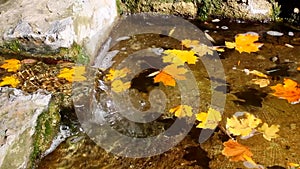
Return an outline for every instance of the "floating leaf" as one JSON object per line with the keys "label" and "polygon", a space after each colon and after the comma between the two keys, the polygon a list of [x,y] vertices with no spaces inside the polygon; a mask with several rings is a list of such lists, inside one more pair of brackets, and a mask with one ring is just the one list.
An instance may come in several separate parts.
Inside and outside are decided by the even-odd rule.
{"label": "floating leaf", "polygon": [[253,71],[249,71],[249,73],[255,75],[259,77],[267,78],[269,77],[265,74],[261,72],[256,70],[251,70]]}
{"label": "floating leaf", "polygon": [[124,91],[130,88],[131,84],[132,83],[128,82],[125,83],[120,80],[114,80],[111,85],[112,87],[112,91],[116,92],[117,93],[123,92]]}
{"label": "floating leaf", "polygon": [[210,47],[204,44],[199,44],[201,43],[197,40],[192,40],[186,39],[181,41],[181,44],[188,48],[192,48],[192,52],[193,51],[199,56],[203,56],[207,54],[212,55],[213,55],[213,50],[216,50],[222,52],[224,51],[223,48],[219,47]]}
{"label": "floating leaf", "polygon": [[179,106],[172,108],[168,111],[171,113],[174,113],[176,117],[180,117],[178,118],[189,116],[187,117],[191,117],[193,115],[192,111],[192,107],[187,105],[179,105]]}
{"label": "floating leaf", "polygon": [[106,76],[106,80],[108,80],[112,81],[118,78],[122,78],[126,76],[130,71],[129,69],[125,67],[126,68],[124,68],[120,70],[110,69],[108,74]]}
{"label": "floating leaf", "polygon": [[221,122],[221,113],[218,111],[212,108],[209,108],[208,112],[206,113],[207,112],[202,112],[196,115],[196,119],[201,122],[195,127],[199,128],[208,129],[206,128],[211,129],[215,129],[217,126],[219,122],[220,120]]}
{"label": "floating leaf", "polygon": [[247,137],[254,133],[256,127],[261,123],[261,119],[256,118],[255,116],[249,113],[245,113],[244,116],[246,117],[239,119],[235,116],[234,116],[231,118],[227,118],[226,129],[232,134],[238,136]]}
{"label": "floating leaf", "polygon": [[279,131],[279,127],[281,126],[277,125],[272,125],[269,127],[267,123],[264,123],[259,129],[258,127],[258,131],[262,132],[263,133],[263,137],[269,141],[271,141],[272,138],[276,138],[280,136],[279,135],[275,133]]}
{"label": "floating leaf", "polygon": [[289,103],[294,104],[299,103],[300,101],[300,85],[296,82],[290,79],[286,78],[284,80],[284,85],[280,84],[273,86],[270,88],[276,91],[273,94],[273,95],[282,99],[286,99]]}
{"label": "floating leaf", "polygon": [[205,54],[212,55],[213,55],[213,48],[209,47],[209,46],[202,44],[200,45],[199,45],[195,47],[192,48],[192,52],[193,50],[197,55],[202,56],[207,55]]}
{"label": "floating leaf", "polygon": [[154,83],[158,83],[161,82],[166,86],[174,86],[172,87],[176,86],[176,82],[174,78],[170,75],[166,73],[163,71],[162,71],[154,77]]}
{"label": "floating leaf", "polygon": [[193,51],[179,50],[173,49],[175,50],[165,50],[163,53],[167,55],[163,56],[163,62],[168,63],[166,62],[172,63],[178,65],[184,65],[185,61],[186,62],[189,64],[195,64],[197,60],[197,57],[196,57],[194,52]]}
{"label": "floating leaf", "polygon": [[2,81],[1,83],[0,81],[0,86],[11,85],[13,87],[17,87],[20,82],[15,76],[7,76],[3,78]]}
{"label": "floating leaf", "polygon": [[252,79],[251,82],[252,83],[260,86],[260,88],[266,87],[270,84],[270,80],[268,79]]}
{"label": "floating leaf", "polygon": [[7,70],[9,72],[15,72],[19,70],[21,66],[21,62],[19,60],[15,59],[10,59],[3,61],[6,62],[2,65],[0,67]]}
{"label": "floating leaf", "polygon": [[288,168],[289,169],[299,169],[300,168],[300,164],[288,162],[290,163],[287,164]]}
{"label": "floating leaf", "polygon": [[244,52],[250,53],[253,52],[257,52],[259,49],[263,44],[264,43],[253,43],[259,39],[259,35],[258,34],[250,33],[246,33],[244,34],[237,34],[235,38],[235,42],[225,42],[225,45],[226,47],[231,49],[234,48],[241,53]]}
{"label": "floating leaf", "polygon": [[181,42],[182,45],[188,48],[190,48],[200,45],[200,42],[198,40],[194,40],[187,39],[183,40]]}
{"label": "floating leaf", "polygon": [[158,83],[161,82],[166,86],[175,86],[176,84],[176,83],[175,79],[180,80],[184,80],[186,79],[184,75],[187,71],[186,69],[182,67],[178,67],[177,65],[173,64],[166,66],[163,70],[154,77],[154,83]]}
{"label": "floating leaf", "polygon": [[223,150],[222,149],[222,154],[230,158],[230,161],[236,161],[234,162],[241,161],[254,161],[251,158],[253,155],[249,148],[241,144],[236,141],[230,139],[226,142],[223,143],[224,147],[225,146]]}
{"label": "floating leaf", "polygon": [[77,81],[82,81],[87,80],[85,79],[87,78],[82,75],[85,73],[85,67],[83,66],[75,66],[77,67],[67,68],[62,69],[57,77],[66,79],[66,80],[70,82]]}

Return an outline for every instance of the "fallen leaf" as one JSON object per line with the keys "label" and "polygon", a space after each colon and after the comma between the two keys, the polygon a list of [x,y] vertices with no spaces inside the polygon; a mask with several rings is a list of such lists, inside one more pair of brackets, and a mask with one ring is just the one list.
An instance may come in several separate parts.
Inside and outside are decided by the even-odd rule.
{"label": "fallen leaf", "polygon": [[3,61],[6,62],[2,65],[0,67],[7,70],[9,72],[15,72],[19,70],[21,66],[21,62],[19,60],[15,59],[10,59]]}
{"label": "fallen leaf", "polygon": [[82,81],[86,80],[86,76],[85,78],[83,75],[85,72],[85,67],[83,66],[75,66],[77,67],[67,68],[62,69],[57,77],[66,79],[67,81],[71,82],[78,81]]}
{"label": "fallen leaf", "polygon": [[273,95],[282,99],[286,99],[289,103],[294,104],[299,103],[300,101],[300,85],[296,82],[290,79],[286,78],[284,80],[284,85],[280,84],[274,85],[276,86],[271,86],[271,90],[272,89],[276,91],[271,95]]}
{"label": "fallen leaf", "polygon": [[187,117],[185,116],[191,117],[193,115],[192,111],[192,107],[187,105],[179,105],[179,106],[172,108],[169,110],[170,113],[174,113],[176,117],[180,118],[183,117]]}
{"label": "fallen leaf", "polygon": [[200,45],[193,47],[192,50],[193,51],[199,56],[201,57],[202,56],[207,55],[205,54],[212,55],[213,55],[213,48],[203,44],[200,44]]}
{"label": "fallen leaf", "polygon": [[186,39],[181,41],[181,44],[188,48],[192,48],[192,52],[193,51],[199,56],[203,56],[207,54],[212,55],[213,55],[213,50],[216,50],[222,52],[224,51],[223,48],[216,46],[215,48],[214,46],[210,47],[204,44],[199,44],[201,43],[197,40],[192,40]]}
{"label": "fallen leaf", "polygon": [[300,71],[300,67],[298,67],[297,70]]}
{"label": "fallen leaf", "polygon": [[154,83],[162,82],[165,86],[175,86],[176,84],[176,83],[175,79],[180,80],[184,80],[186,79],[184,75],[187,71],[186,69],[182,67],[178,67],[177,65],[173,64],[166,66],[163,70],[154,77]]}
{"label": "fallen leaf", "polygon": [[300,168],[300,164],[289,162],[287,163],[288,169],[299,169]]}
{"label": "fallen leaf", "polygon": [[264,123],[259,129],[258,127],[258,131],[262,132],[263,134],[263,136],[266,140],[271,141],[272,138],[276,138],[280,136],[279,135],[275,133],[279,131],[279,127],[281,126],[277,125],[272,125],[269,127],[267,123]]}
{"label": "fallen leaf", "polygon": [[244,34],[237,34],[235,37],[235,42],[225,42],[225,45],[226,47],[231,49],[234,48],[240,53],[245,52],[249,53],[253,52],[257,52],[259,49],[263,44],[264,43],[253,43],[259,39],[259,35],[258,34],[250,33],[246,33]]}
{"label": "fallen leaf", "polygon": [[222,149],[222,154],[230,158],[230,161],[236,161],[234,162],[241,161],[249,161],[253,160],[251,158],[253,155],[249,148],[239,143],[238,142],[231,139],[226,142],[223,143],[224,147],[225,146],[223,150]]}
{"label": "fallen leaf", "polygon": [[261,72],[256,70],[251,70],[253,71],[249,71],[249,73],[255,75],[259,77],[267,78],[269,77],[265,74]]}
{"label": "fallen leaf", "polygon": [[17,87],[20,82],[15,76],[7,76],[3,78],[2,81],[1,83],[0,81],[0,86],[12,85],[10,86],[15,87]]}
{"label": "fallen leaf", "polygon": [[163,53],[166,55],[164,56],[163,57],[163,62],[166,63],[171,63],[175,64],[179,66],[180,65],[184,65],[185,61],[186,62],[189,64],[195,64],[197,60],[197,57],[196,57],[194,52],[193,51],[179,50],[173,49],[175,50],[165,50]]}
{"label": "fallen leaf", "polygon": [[130,82],[125,82],[125,83],[120,80],[114,80],[111,85],[112,89],[112,91],[116,92],[117,93],[123,92],[124,91],[130,88],[131,84]]}
{"label": "fallen leaf", "polygon": [[229,132],[230,133],[237,136],[247,137],[251,135],[255,130],[256,127],[262,122],[261,119],[256,118],[255,116],[249,113],[245,113],[243,118],[238,119],[235,115],[231,118],[227,118],[226,128]]}
{"label": "fallen leaf", "polygon": [[124,68],[120,70],[110,69],[108,74],[106,76],[106,80],[108,80],[112,81],[118,78],[122,78],[126,76],[130,71],[129,69],[125,67],[126,68]]}
{"label": "fallen leaf", "polygon": [[163,71],[162,71],[154,77],[154,83],[158,83],[161,82],[166,86],[174,86],[172,87],[176,86],[176,82],[174,78],[170,75],[166,73]]}
{"label": "fallen leaf", "polygon": [[251,82],[252,83],[260,86],[260,88],[266,87],[270,84],[270,80],[268,79],[252,79]]}
{"label": "fallen leaf", "polygon": [[221,113],[218,111],[212,108],[209,108],[208,112],[202,112],[198,114],[196,114],[196,119],[201,122],[196,126],[197,128],[210,129],[215,129],[220,121],[221,121]]}
{"label": "fallen leaf", "polygon": [[183,40],[181,42],[182,45],[188,48],[190,48],[200,45],[200,42],[198,40],[194,40],[187,39]]}

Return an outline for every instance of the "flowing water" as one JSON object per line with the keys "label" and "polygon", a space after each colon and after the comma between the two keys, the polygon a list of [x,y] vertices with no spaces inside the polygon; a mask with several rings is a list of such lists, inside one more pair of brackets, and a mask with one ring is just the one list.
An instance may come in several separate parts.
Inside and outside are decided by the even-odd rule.
{"label": "flowing water", "polygon": [[[153,58],[158,57],[147,53],[149,49],[159,53],[159,50],[176,49],[180,50],[184,49],[178,40],[159,34],[142,34],[125,37],[109,51],[116,51],[112,66],[116,69],[121,69],[125,67],[117,67],[128,55],[138,51],[145,50],[142,54],[144,70],[132,77],[131,86],[126,96],[112,96],[106,93],[110,90],[110,82],[104,81],[109,70],[92,70],[94,76],[89,85],[95,89],[90,97],[80,103],[89,105],[90,111],[95,112],[84,118],[91,119],[89,126],[97,129],[87,131],[88,136],[81,130],[87,126],[79,126],[77,119],[69,120],[67,116],[76,115],[72,110],[63,116],[64,125],[74,125],[78,128],[52,152],[45,156],[38,165],[39,169],[70,168],[108,168],[181,168],[218,169],[245,168],[242,162],[230,162],[222,153],[223,143],[230,138],[224,131],[227,119],[237,112],[249,112],[269,124],[276,124],[280,125],[279,137],[270,141],[266,140],[260,135],[255,135],[248,139],[238,141],[249,147],[254,155],[252,157],[255,162],[267,168],[286,168],[288,162],[300,163],[299,123],[300,117],[300,104],[291,104],[270,94],[274,92],[270,87],[282,82],[285,77],[300,83],[300,71],[296,69],[300,66],[300,31],[288,24],[247,22],[224,20],[217,22],[202,22],[195,20],[190,21],[214,39],[213,46],[224,46],[225,41],[233,42],[236,34],[250,32],[256,32],[259,36],[259,42],[264,44],[258,52],[247,53],[225,48],[225,52],[217,52],[224,70],[226,82],[216,78],[211,78],[205,64],[199,61],[194,65],[187,65],[192,72],[189,83],[182,85],[191,90],[190,84],[195,83],[197,87],[192,89],[193,92],[187,91],[179,85],[173,88],[153,82],[153,78],[148,75],[163,68],[166,64]],[[150,157],[137,158],[117,156],[96,145],[89,137],[93,132],[103,134],[100,140],[105,144],[111,143],[115,138],[100,127],[107,123],[116,131],[130,137],[137,138],[154,137],[165,131],[177,120],[168,110],[178,104],[182,104],[183,100],[198,108],[200,113],[206,111],[211,105],[212,92],[226,95],[226,101],[220,124],[211,137],[201,144],[199,142],[199,136],[202,130],[195,127],[198,122],[191,126],[191,129],[182,141],[166,152]],[[121,107],[128,112],[134,112],[132,108],[144,112],[143,117],[157,119],[148,123],[138,123],[126,120],[114,105],[116,101],[121,103]],[[251,74],[247,74],[247,70],[257,70],[267,75],[271,83],[266,87],[260,87],[250,81],[257,76]],[[130,141],[123,139],[119,139],[110,148],[120,153],[125,152],[130,152]],[[152,144],[144,141],[140,148],[155,152],[155,147],[166,146],[163,142]],[[284,34],[280,36],[270,35],[270,31],[277,31]],[[197,93],[199,90],[199,95],[188,95],[182,96],[182,92],[187,93]],[[132,65],[126,65],[133,71],[140,72]],[[189,124],[191,120],[182,120],[182,125]],[[175,138],[175,142],[182,139],[181,138]],[[163,115],[157,112],[166,111]],[[124,100],[129,100],[125,105]],[[84,112],[89,110],[78,110]]]}

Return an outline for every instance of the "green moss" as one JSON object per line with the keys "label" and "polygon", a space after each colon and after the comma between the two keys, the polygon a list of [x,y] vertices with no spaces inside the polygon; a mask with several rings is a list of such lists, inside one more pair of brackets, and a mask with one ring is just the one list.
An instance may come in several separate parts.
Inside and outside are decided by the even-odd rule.
{"label": "green moss", "polygon": [[22,50],[21,47],[21,46],[18,40],[13,40],[15,41],[6,42],[4,45],[5,48],[10,50],[14,52],[20,52]]}
{"label": "green moss", "polygon": [[198,9],[198,13],[199,19],[203,21],[207,20],[208,16],[213,15],[218,15],[220,13],[221,9],[221,4],[222,4],[221,0],[213,0],[215,1],[207,0],[196,0],[196,2]]}
{"label": "green moss", "polygon": [[60,109],[60,105],[58,102],[60,98],[55,97],[51,99],[51,100],[47,111],[43,112],[38,118],[36,129],[36,131],[34,135],[34,141],[33,145],[34,149],[32,155],[31,153],[31,158],[29,166],[29,168],[34,168],[42,152],[46,151],[50,146],[59,129],[60,119],[60,115],[59,113]]}
{"label": "green moss", "polygon": [[73,61],[77,63],[83,64],[87,64],[89,61],[89,57],[84,50],[80,45],[74,43],[70,49],[66,48],[62,48],[57,56],[59,56],[58,58],[64,59],[65,60],[69,60]]}

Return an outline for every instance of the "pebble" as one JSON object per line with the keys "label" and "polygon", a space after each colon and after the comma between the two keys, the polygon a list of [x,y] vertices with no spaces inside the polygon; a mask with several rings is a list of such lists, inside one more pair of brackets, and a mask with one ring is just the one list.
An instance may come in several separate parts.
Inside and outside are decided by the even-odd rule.
{"label": "pebble", "polygon": [[225,30],[230,29],[226,26],[222,26],[221,29]]}
{"label": "pebble", "polygon": [[294,36],[294,33],[290,31],[291,32],[288,32],[289,37],[290,36]]}
{"label": "pebble", "polygon": [[267,31],[267,34],[273,36],[283,36],[283,33],[276,31]]}
{"label": "pebble", "polygon": [[213,19],[212,22],[220,22],[220,19]]}

